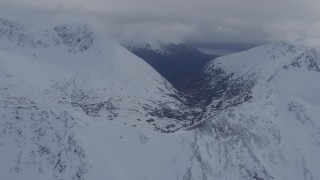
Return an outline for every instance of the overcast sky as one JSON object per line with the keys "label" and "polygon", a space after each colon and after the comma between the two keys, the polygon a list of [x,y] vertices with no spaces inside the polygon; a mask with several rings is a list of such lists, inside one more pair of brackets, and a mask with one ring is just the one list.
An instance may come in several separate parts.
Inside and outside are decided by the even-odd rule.
{"label": "overcast sky", "polygon": [[0,0],[0,16],[19,21],[47,22],[60,21],[72,21],[89,22],[105,29],[106,33],[118,40],[123,41],[149,41],[157,39],[162,41],[171,42],[179,41],[188,42],[202,48],[212,48],[234,50],[242,50],[263,43],[282,40],[291,41],[312,45],[320,45],[320,0]]}

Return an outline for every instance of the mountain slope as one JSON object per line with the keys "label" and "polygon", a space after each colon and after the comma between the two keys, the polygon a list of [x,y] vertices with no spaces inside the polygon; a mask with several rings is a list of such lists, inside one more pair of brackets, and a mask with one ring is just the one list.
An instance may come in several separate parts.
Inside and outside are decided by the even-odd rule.
{"label": "mountain slope", "polygon": [[200,124],[199,141],[203,148],[201,156],[204,164],[208,165],[212,170],[211,175],[205,174],[201,179],[215,179],[211,177],[222,179],[261,179],[265,180],[272,179],[319,179],[320,175],[317,169],[320,161],[318,154],[320,150],[320,101],[318,93],[320,89],[319,52],[315,49],[306,48],[282,43],[261,46],[244,52],[219,58],[207,65],[204,74],[207,78],[199,88],[200,103],[206,103],[207,107],[206,119]]}
{"label": "mountain slope", "polygon": [[[136,149],[125,144],[116,145],[114,141],[121,142],[122,136],[139,142],[142,130],[125,128],[118,124],[124,124],[165,132],[172,132],[189,124],[193,116],[192,112],[174,88],[152,68],[124,48],[88,27],[81,25],[60,25],[40,30],[2,19],[0,23],[0,155],[2,160],[0,164],[0,173],[2,178],[7,179],[73,179],[82,180],[93,176],[97,179],[118,179],[123,173],[110,172],[115,170],[119,167],[111,168],[114,163],[125,164],[127,160],[101,161],[112,159],[114,151],[131,154],[129,147],[137,151],[145,145],[142,143],[136,144]],[[154,132],[155,139],[161,142],[163,137]],[[158,144],[151,143],[147,148],[157,148]],[[135,178],[139,179],[144,174],[138,174]],[[100,171],[101,167],[110,167]],[[118,169],[124,171],[129,169]],[[142,152],[147,153],[147,149]]]}
{"label": "mountain slope", "polygon": [[[188,119],[188,107],[184,105],[183,100],[171,85],[150,67],[140,59],[139,59],[123,48],[85,26],[68,26],[62,25],[56,26],[50,29],[40,30],[32,30],[10,21],[2,20],[1,27],[1,37],[2,61],[2,74],[8,74],[4,80],[3,87],[16,83],[16,89],[25,89],[24,84],[32,87],[27,89],[31,93],[44,94],[46,93],[51,96],[45,97],[75,109],[79,108],[89,116],[100,117],[131,125],[161,129],[171,129],[163,127],[169,122],[173,122],[175,129],[185,123],[177,121],[175,114],[185,114],[183,120]],[[24,92],[15,94],[15,96],[22,96]],[[13,89],[9,89],[6,91],[13,91]],[[13,58],[9,57],[13,54]]]}

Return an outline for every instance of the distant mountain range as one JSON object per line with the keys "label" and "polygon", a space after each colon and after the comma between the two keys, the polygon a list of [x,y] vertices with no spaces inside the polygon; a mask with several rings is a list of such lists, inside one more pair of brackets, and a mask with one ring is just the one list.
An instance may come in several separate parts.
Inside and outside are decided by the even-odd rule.
{"label": "distant mountain range", "polygon": [[156,70],[164,77],[175,86],[179,80],[197,74],[205,65],[207,63],[218,56],[211,55],[202,53],[196,48],[190,45],[183,43],[164,43],[160,42],[156,43],[135,43],[124,43],[124,46],[134,54],[146,61],[150,65]]}

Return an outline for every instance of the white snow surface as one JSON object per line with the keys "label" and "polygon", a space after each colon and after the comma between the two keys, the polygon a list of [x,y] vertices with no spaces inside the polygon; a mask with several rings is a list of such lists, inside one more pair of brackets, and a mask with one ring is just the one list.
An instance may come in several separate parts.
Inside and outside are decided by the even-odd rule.
{"label": "white snow surface", "polygon": [[[52,180],[99,180],[103,179],[118,180],[256,180],[320,180],[320,153],[320,53],[316,50],[282,43],[265,45],[242,53],[219,58],[208,64],[205,72],[209,77],[216,68],[222,70],[224,76],[230,76],[228,83],[251,84],[240,86],[247,89],[225,99],[225,108],[212,112],[210,108],[215,105],[215,101],[208,107],[207,116],[196,129],[185,131],[181,130],[171,134],[155,132],[153,123],[160,127],[173,124],[177,126],[182,123],[174,118],[155,118],[146,111],[164,106],[180,111],[184,106],[181,102],[170,96],[177,93],[160,75],[140,59],[107,38],[85,26],[80,25],[61,25],[41,30],[33,30],[7,20],[0,20],[0,175],[3,180],[32,180],[43,179]],[[227,106],[242,97],[242,93],[252,98],[239,104]],[[149,118],[153,118],[154,122],[146,122]]]}
{"label": "white snow surface", "polygon": [[[160,117],[151,114],[155,112],[162,112],[161,108],[180,113],[189,109],[181,102],[170,95],[178,96],[176,90],[150,66],[121,46],[94,30],[84,25],[58,25],[53,27],[41,29],[34,29],[11,21],[0,19],[0,158],[0,171],[1,179],[74,179],[78,180],[87,179],[153,179],[156,174],[160,180],[164,178],[173,179],[180,175],[178,169],[169,167],[178,152],[183,151],[184,146],[180,146],[181,141],[187,137],[160,134],[150,130],[158,129],[178,128],[185,124],[174,118]],[[176,163],[183,169],[183,165],[188,166],[188,158],[177,157]],[[168,149],[168,145],[173,146],[175,153]],[[162,170],[166,170],[165,176],[161,176]],[[162,158],[168,155],[172,157],[168,159]]]}
{"label": "white snow surface", "polygon": [[[235,106],[224,106],[228,108],[215,112],[214,116],[208,119],[211,123],[218,139],[224,143],[220,148],[219,152],[225,154],[225,159],[230,162],[223,163],[229,172],[234,172],[232,179],[241,179],[235,173],[239,171],[243,179],[275,179],[279,180],[296,179],[313,180],[320,179],[320,174],[318,168],[320,164],[320,116],[320,52],[316,49],[312,49],[285,43],[277,43],[264,45],[244,52],[219,58],[208,64],[205,71],[208,75],[216,69],[222,69],[226,76],[230,76],[229,83],[237,83],[246,89],[227,98],[225,104],[231,103],[249,92],[251,99]],[[215,104],[214,100],[208,110]],[[228,179],[225,176],[220,179]],[[253,84],[253,86],[245,84]]]}
{"label": "white snow surface", "polygon": [[[141,127],[154,128],[155,124],[159,128],[172,123],[178,128],[182,123],[173,118],[161,117],[154,117],[154,112],[160,112],[164,109],[183,112],[188,108],[181,102],[170,95],[178,96],[176,90],[148,64],[108,38],[84,25],[59,25],[47,29],[35,30],[7,20],[2,20],[0,24],[1,73],[3,77],[1,86],[5,88],[15,97],[27,95],[34,96],[33,101],[48,101],[62,104],[74,110],[81,109],[88,115],[96,117],[101,117],[121,123]],[[151,119],[155,122],[149,123],[145,121]]]}

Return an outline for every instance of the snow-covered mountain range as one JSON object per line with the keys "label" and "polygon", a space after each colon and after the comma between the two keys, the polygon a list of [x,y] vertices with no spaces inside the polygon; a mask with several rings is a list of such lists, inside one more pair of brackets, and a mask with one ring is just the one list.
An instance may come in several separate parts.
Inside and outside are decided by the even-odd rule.
{"label": "snow-covered mountain range", "polygon": [[240,53],[218,58],[207,64],[202,73],[190,86],[189,96],[183,96],[168,82],[144,61],[92,28],[82,25],[58,25],[38,29],[2,19],[0,23],[0,169],[1,179],[11,180],[15,179],[82,180],[96,179],[129,180],[163,180],[286,180],[315,180],[320,179],[318,168],[320,164],[320,109],[320,52],[316,49],[284,43],[268,44]]}

